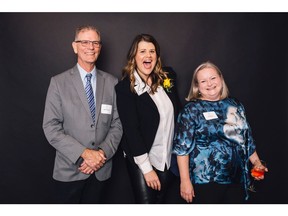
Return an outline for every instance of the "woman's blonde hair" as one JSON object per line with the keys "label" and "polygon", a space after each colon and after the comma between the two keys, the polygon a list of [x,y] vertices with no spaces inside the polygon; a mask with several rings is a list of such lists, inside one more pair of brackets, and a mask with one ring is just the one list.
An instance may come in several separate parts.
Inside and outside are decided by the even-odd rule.
{"label": "woman's blonde hair", "polygon": [[201,98],[201,95],[199,91],[199,84],[197,78],[198,72],[205,68],[211,68],[215,69],[219,76],[222,81],[222,88],[220,98],[221,99],[227,98],[229,94],[229,91],[227,86],[224,80],[224,78],[221,71],[220,70],[216,65],[209,61],[207,61],[198,66],[195,70],[193,75],[190,90],[188,96],[184,99],[187,101],[189,101]]}
{"label": "woman's blonde hair", "polygon": [[[154,94],[157,90],[158,86],[162,84],[164,79],[168,76],[166,74],[162,69],[162,65],[160,57],[160,47],[158,43],[154,37],[148,34],[140,34],[135,37],[127,55],[127,63],[125,67],[123,68],[122,73],[122,79],[124,79],[128,75],[131,83],[130,86],[131,91],[135,93],[134,85],[135,87],[135,78],[133,74],[137,66],[136,64],[135,57],[137,53],[138,48],[138,44],[142,41],[148,42],[153,44],[155,47],[157,57],[157,61],[152,73],[148,76],[151,77],[152,83],[150,87],[151,87],[151,93]],[[142,80],[145,82],[146,84],[146,80]]]}

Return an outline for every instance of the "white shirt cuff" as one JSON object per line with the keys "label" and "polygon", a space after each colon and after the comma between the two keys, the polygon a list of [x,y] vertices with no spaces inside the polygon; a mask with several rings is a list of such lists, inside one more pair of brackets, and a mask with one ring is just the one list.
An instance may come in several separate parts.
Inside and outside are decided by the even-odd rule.
{"label": "white shirt cuff", "polygon": [[134,159],[135,163],[136,163],[143,174],[145,174],[153,170],[152,166],[151,164],[147,153],[144,154],[139,156],[134,157]]}

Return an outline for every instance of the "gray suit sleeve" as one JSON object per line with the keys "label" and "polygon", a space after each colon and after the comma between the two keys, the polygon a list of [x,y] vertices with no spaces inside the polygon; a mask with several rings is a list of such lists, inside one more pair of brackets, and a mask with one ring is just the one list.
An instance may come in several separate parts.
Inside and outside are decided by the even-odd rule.
{"label": "gray suit sleeve", "polygon": [[109,91],[112,91],[113,98],[113,102],[112,119],[109,130],[107,134],[107,135],[103,141],[99,146],[105,153],[108,160],[112,158],[116,151],[119,145],[123,132],[122,128],[122,124],[121,124],[117,108],[116,99],[115,85],[118,83],[118,79],[113,77],[113,80],[110,76],[110,81],[105,84],[108,84],[104,87],[109,89]]}
{"label": "gray suit sleeve", "polygon": [[60,93],[57,84],[56,79],[52,76],[48,90],[46,99],[45,106],[43,121],[43,127],[44,133],[48,141],[55,149],[66,157],[75,164],[86,147],[81,145],[77,140],[70,136],[65,133],[63,127],[63,123],[62,102]]}

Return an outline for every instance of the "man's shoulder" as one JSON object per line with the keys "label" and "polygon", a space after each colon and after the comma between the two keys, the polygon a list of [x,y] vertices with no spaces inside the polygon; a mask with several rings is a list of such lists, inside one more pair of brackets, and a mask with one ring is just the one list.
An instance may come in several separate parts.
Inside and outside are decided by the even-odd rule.
{"label": "man's shoulder", "polygon": [[71,68],[66,70],[60,73],[53,76],[53,78],[58,79],[64,78],[73,74],[78,71],[77,67],[73,67]]}
{"label": "man's shoulder", "polygon": [[118,83],[118,78],[115,76],[109,73],[102,70],[97,69],[97,74],[98,72],[100,76],[101,75],[104,79],[112,80],[113,81],[117,81]]}

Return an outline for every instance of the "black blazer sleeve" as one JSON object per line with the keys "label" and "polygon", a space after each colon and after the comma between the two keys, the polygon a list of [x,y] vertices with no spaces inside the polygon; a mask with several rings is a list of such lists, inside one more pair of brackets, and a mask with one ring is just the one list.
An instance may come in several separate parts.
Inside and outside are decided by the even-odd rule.
{"label": "black blazer sleeve", "polygon": [[158,126],[160,117],[156,106],[147,92],[139,96],[135,93],[131,92],[130,87],[130,82],[127,77],[118,83],[115,88],[117,96],[117,106],[120,118],[123,128],[122,147],[126,154],[132,159],[132,157],[141,155],[149,152],[154,140],[155,135],[157,131]]}

